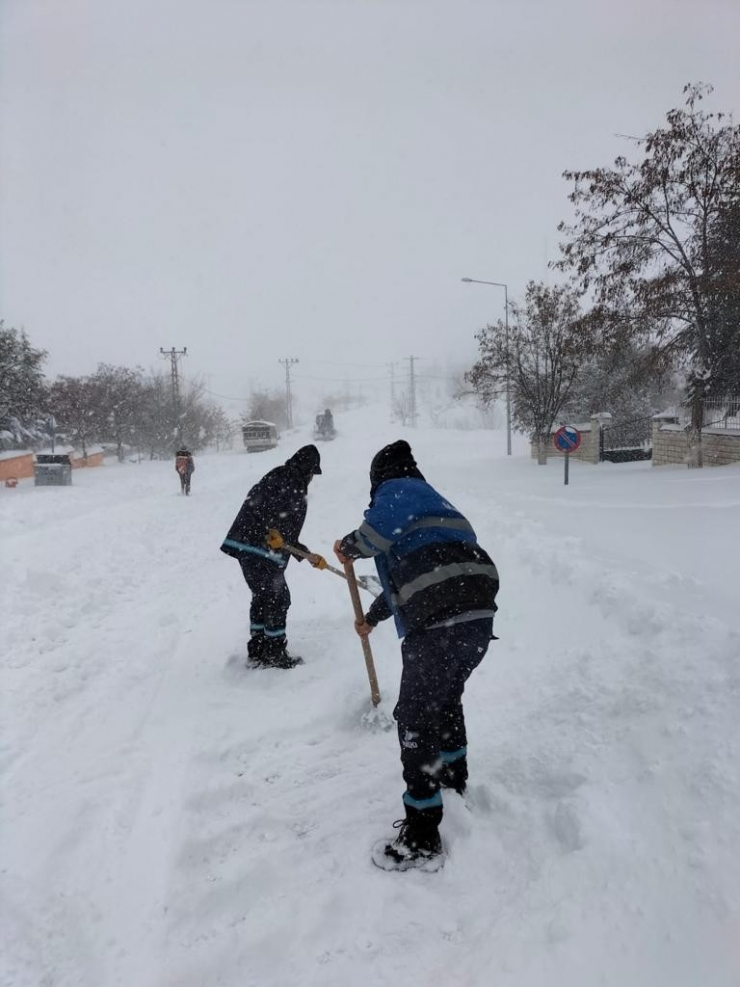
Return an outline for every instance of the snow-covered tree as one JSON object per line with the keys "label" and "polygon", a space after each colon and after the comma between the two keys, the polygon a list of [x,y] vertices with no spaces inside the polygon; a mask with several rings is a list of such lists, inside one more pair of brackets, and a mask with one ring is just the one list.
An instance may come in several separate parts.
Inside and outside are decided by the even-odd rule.
{"label": "snow-covered tree", "polygon": [[648,337],[657,350],[677,355],[684,361],[690,396],[694,397],[695,465],[701,465],[700,436],[702,396],[720,386],[731,326],[721,320],[728,301],[737,290],[737,266],[721,243],[731,244],[733,236],[725,237],[724,218],[736,215],[740,202],[740,128],[722,113],[706,113],[698,105],[712,87],[687,85],[685,107],[668,111],[665,125],[640,138],[628,138],[642,155],[634,161],[618,156],[612,167],[564,172],[575,188],[569,198],[576,208],[574,223],[558,227],[565,235],[559,267],[572,273],[582,291],[592,291],[599,314],[611,323],[614,334]]}
{"label": "snow-covered tree", "polygon": [[31,345],[25,332],[6,327],[0,320],[0,447],[18,448],[24,445],[37,443],[42,437],[43,422],[46,412],[46,396],[43,367],[47,354]]}

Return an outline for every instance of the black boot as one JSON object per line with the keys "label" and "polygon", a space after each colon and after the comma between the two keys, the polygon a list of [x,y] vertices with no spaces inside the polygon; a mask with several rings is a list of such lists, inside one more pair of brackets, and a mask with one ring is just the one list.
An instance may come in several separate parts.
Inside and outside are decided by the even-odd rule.
{"label": "black boot", "polygon": [[248,659],[250,663],[261,663],[264,653],[265,637],[260,631],[259,633],[253,633],[247,645]]}
{"label": "black boot", "polygon": [[288,653],[287,646],[287,641],[285,637],[273,638],[265,637],[263,652],[260,660],[260,664],[265,667],[289,669],[303,663],[302,657],[292,655]]}
{"label": "black boot", "polygon": [[438,779],[441,787],[454,790],[462,796],[465,793],[468,777],[467,757],[463,756],[451,762],[443,763]]}
{"label": "black boot", "polygon": [[393,842],[385,844],[380,853],[372,855],[374,862],[383,869],[392,870],[405,870],[417,867],[436,869],[440,863],[443,851],[439,831],[439,825],[442,819],[443,811],[442,807],[419,810],[406,805],[406,818],[394,823],[394,828],[399,828],[399,834]]}

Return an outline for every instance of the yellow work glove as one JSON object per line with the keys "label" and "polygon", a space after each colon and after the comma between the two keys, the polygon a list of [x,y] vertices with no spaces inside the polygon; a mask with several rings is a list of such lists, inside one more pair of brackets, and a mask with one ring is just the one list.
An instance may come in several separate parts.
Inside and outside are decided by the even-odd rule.
{"label": "yellow work glove", "polygon": [[275,550],[283,549],[284,544],[284,540],[278,529],[269,529],[265,541],[269,548]]}
{"label": "yellow work glove", "polygon": [[317,554],[312,554],[309,559],[310,562],[313,567],[322,570],[327,567],[327,563],[326,559],[322,556]]}

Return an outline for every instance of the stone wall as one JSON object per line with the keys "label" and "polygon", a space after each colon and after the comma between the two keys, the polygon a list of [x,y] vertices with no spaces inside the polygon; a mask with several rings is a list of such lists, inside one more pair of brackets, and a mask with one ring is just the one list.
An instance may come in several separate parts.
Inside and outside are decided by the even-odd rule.
{"label": "stone wall", "polygon": [[[685,427],[679,424],[675,417],[659,416],[653,419],[653,466],[672,465],[686,465],[689,457],[689,446],[687,433]],[[727,465],[740,462],[740,429],[727,429],[709,428],[702,431],[702,459],[704,467]]]}
{"label": "stone wall", "polygon": [[[675,465],[688,465],[690,452],[687,431],[674,415],[663,414],[653,417],[652,436],[652,466]],[[718,466],[740,463],[740,429],[709,427],[702,430],[702,457],[704,466]],[[572,459],[596,464],[600,462],[600,434],[602,425],[608,425],[611,419],[609,414],[592,415],[590,422],[573,424],[581,434],[581,444],[576,452],[569,454]],[[547,458],[561,458],[564,454],[555,448],[553,436],[559,425],[552,428],[547,444]],[[537,459],[537,442],[531,441],[530,445],[531,457]]]}
{"label": "stone wall", "polygon": [[686,430],[673,419],[662,417],[653,419],[652,436],[653,445],[652,466],[658,466],[676,464],[686,465],[688,460],[689,446]]}
{"label": "stone wall", "polygon": [[[585,423],[576,423],[572,425],[581,433],[581,444],[576,452],[568,454],[570,458],[585,462],[596,464],[600,463],[600,431],[601,423],[605,424],[612,419],[610,414],[599,414],[591,417],[590,421]],[[547,458],[561,458],[566,454],[559,451],[554,444],[553,437],[560,425],[555,425],[548,439],[547,446]],[[530,454],[533,459],[537,459],[537,441],[530,441]]]}
{"label": "stone wall", "polygon": [[704,466],[722,466],[740,462],[740,429],[705,429],[702,433],[702,457]]}

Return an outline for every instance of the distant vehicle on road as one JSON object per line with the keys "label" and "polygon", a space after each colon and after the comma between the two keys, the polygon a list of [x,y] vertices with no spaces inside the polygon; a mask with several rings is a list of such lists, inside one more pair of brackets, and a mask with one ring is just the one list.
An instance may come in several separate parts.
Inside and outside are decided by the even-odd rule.
{"label": "distant vehicle on road", "polygon": [[336,430],[334,424],[332,413],[330,409],[326,409],[323,413],[317,415],[315,420],[314,433],[314,438],[322,440],[333,440],[336,436]]}
{"label": "distant vehicle on road", "polygon": [[274,423],[256,420],[245,423],[242,427],[242,433],[244,445],[248,453],[263,451],[274,448],[278,445],[279,435],[277,427]]}

